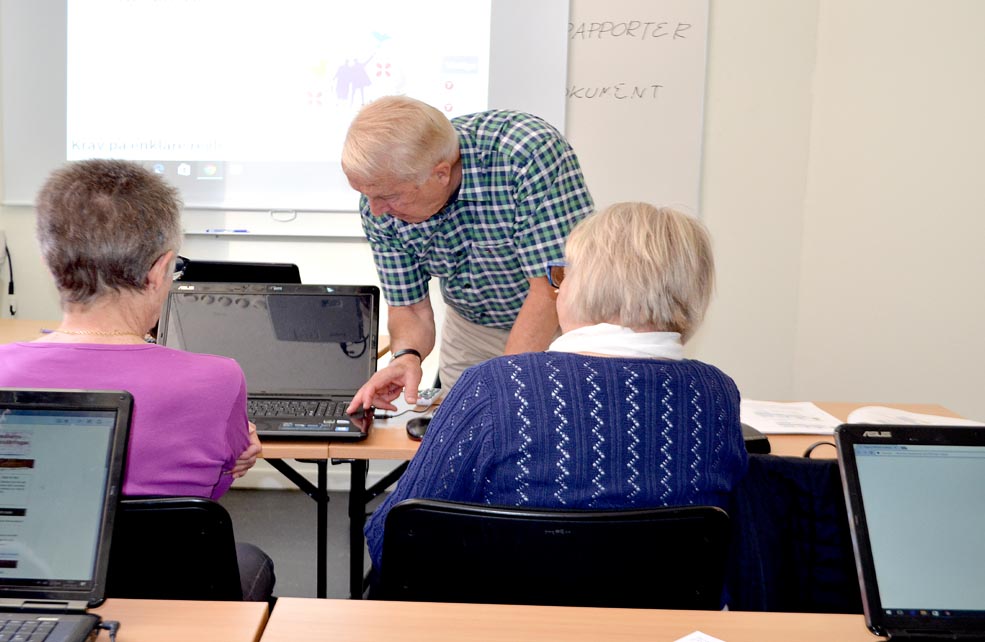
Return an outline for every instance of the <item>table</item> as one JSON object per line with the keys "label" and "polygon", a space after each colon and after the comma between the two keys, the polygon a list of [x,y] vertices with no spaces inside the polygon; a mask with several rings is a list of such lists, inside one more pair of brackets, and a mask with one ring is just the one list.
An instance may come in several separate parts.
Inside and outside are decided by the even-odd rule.
{"label": "table", "polygon": [[35,320],[15,318],[5,318],[0,320],[0,344],[28,341],[38,338],[42,333],[42,329],[50,329],[57,328],[60,324],[60,320]]}
{"label": "table", "polygon": [[[107,620],[115,620],[121,623],[116,642],[171,642],[178,639],[184,642],[255,642],[259,640],[269,617],[266,602],[227,602],[109,599],[100,607],[92,611]],[[106,642],[109,638],[108,633],[101,630],[98,638],[99,642]]]}
{"label": "table", "polygon": [[[860,407],[875,405],[890,407],[911,412],[949,417],[959,418],[961,416],[940,405],[932,404],[897,403],[871,402],[867,403],[851,402],[813,402],[820,408],[840,420],[845,421],[850,413]],[[820,441],[834,442],[834,438],[830,436],[816,435],[768,435],[772,454],[800,457],[810,445]],[[811,456],[815,458],[836,458],[835,448],[823,447],[817,449]]]}
{"label": "table", "polygon": [[498,641],[575,642],[604,640],[611,642],[646,640],[673,641],[697,630],[728,642],[763,642],[796,640],[800,642],[872,642],[877,639],[866,629],[862,615],[659,610],[427,603],[280,598],[263,634],[260,642],[301,642],[331,640],[354,642],[404,641],[437,642],[467,640]]}

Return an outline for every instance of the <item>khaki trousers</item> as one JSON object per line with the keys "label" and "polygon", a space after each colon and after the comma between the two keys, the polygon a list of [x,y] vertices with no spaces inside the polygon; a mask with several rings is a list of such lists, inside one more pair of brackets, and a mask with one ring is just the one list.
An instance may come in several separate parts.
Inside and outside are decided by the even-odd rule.
{"label": "khaki trousers", "polygon": [[466,320],[450,307],[446,305],[446,313],[442,333],[439,361],[439,375],[442,389],[448,391],[466,368],[491,358],[503,355],[510,330],[482,326]]}

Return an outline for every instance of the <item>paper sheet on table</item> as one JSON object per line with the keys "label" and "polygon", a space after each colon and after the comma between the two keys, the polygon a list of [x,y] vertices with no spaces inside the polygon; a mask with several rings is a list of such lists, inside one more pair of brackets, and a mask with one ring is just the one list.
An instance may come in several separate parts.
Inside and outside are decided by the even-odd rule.
{"label": "paper sheet on table", "polygon": [[766,434],[804,434],[833,435],[834,428],[843,423],[811,402],[780,402],[758,401],[741,399],[740,421]]}
{"label": "paper sheet on table", "polygon": [[965,426],[985,426],[985,423],[971,420],[912,412],[881,406],[866,406],[852,411],[848,416],[848,423],[896,424],[901,425],[942,425]]}
{"label": "paper sheet on table", "polygon": [[673,642],[725,642],[722,640],[699,631],[696,631]]}

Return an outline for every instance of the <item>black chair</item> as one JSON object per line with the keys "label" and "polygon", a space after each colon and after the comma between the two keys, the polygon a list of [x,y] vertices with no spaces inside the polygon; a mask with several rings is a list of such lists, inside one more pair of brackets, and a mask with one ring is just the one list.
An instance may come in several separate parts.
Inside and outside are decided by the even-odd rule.
{"label": "black chair", "polygon": [[747,474],[735,490],[733,504],[729,509],[734,536],[728,560],[727,584],[731,610],[833,613],[863,613],[846,507],[836,460],[750,454]]}
{"label": "black chair", "polygon": [[596,512],[525,509],[413,499],[394,505],[386,519],[379,590],[374,596],[395,600],[684,609],[720,609],[729,527],[728,515],[721,509],[709,506]]}
{"label": "black chair", "polygon": [[243,594],[231,519],[224,507],[209,499],[189,497],[169,497],[165,498],[126,498],[121,501],[113,531],[106,592],[108,597],[152,599],[202,600],[243,600]]}

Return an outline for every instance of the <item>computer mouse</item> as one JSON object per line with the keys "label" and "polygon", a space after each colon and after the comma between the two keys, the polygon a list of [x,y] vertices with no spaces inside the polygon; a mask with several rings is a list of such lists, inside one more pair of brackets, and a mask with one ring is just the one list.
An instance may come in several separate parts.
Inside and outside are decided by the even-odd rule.
{"label": "computer mouse", "polygon": [[409,420],[406,425],[407,432],[411,439],[421,440],[426,432],[431,419],[426,417],[417,417]]}

